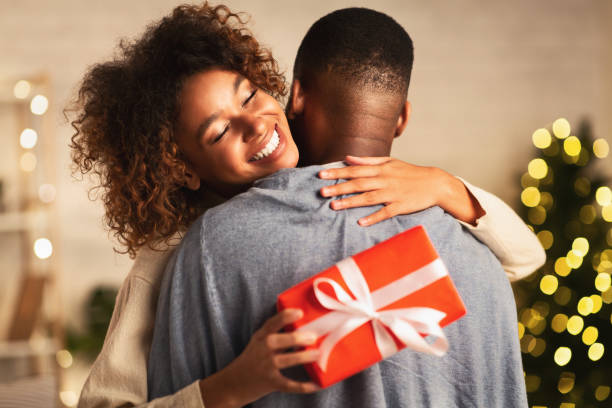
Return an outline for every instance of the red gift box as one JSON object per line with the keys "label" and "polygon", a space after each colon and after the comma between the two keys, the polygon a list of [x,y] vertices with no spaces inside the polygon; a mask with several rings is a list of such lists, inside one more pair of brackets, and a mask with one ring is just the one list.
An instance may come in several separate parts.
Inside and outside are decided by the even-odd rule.
{"label": "red gift box", "polygon": [[[417,226],[346,259],[285,291],[278,296],[277,306],[279,311],[288,308],[301,308],[304,313],[303,318],[286,327],[288,331],[299,330],[317,333],[318,339],[316,343],[306,348],[319,348],[322,357],[316,362],[304,366],[313,380],[322,387],[326,387],[357,373],[406,347],[431,354],[442,355],[449,346],[441,328],[460,318],[466,313],[466,309],[442,262],[422,226]],[[427,335],[438,339],[433,343],[428,343],[424,339]]]}

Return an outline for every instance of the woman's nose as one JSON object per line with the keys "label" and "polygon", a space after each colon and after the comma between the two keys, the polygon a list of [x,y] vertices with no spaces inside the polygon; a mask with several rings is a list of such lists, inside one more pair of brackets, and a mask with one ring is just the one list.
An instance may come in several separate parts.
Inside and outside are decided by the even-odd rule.
{"label": "woman's nose", "polygon": [[253,115],[248,115],[245,119],[245,127],[243,137],[245,142],[248,141],[254,137],[259,137],[264,135],[267,131],[267,126],[265,121],[260,117]]}

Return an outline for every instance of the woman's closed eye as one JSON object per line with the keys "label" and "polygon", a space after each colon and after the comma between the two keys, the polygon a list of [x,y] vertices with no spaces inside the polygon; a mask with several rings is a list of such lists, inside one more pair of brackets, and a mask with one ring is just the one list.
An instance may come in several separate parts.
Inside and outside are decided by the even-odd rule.
{"label": "woman's closed eye", "polygon": [[229,129],[229,124],[227,124],[224,128],[221,133],[217,135],[213,141],[213,144],[216,143],[221,140],[221,139]]}
{"label": "woman's closed eye", "polygon": [[[255,88],[244,101],[241,106],[244,107],[252,101],[255,97],[259,89]],[[213,143],[216,143],[221,140],[224,135],[226,134],[229,129],[229,124],[228,124],[223,128],[222,132],[217,135],[213,141]]]}
{"label": "woman's closed eye", "polygon": [[242,105],[243,107],[247,105],[256,95],[256,94],[258,91],[257,87],[256,89],[253,90],[243,103]]}

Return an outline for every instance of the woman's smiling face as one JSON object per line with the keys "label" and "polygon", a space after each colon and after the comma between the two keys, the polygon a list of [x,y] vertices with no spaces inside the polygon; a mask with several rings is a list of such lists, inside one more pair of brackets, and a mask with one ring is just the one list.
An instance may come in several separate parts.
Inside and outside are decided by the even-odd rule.
{"label": "woman's smiling face", "polygon": [[183,87],[180,97],[180,111],[176,132],[178,145],[189,161],[193,171],[204,184],[223,195],[232,195],[241,190],[257,179],[264,177],[282,168],[293,168],[298,162],[298,150],[292,138],[284,111],[274,98],[237,73],[219,69],[215,69],[195,74],[188,78]]}

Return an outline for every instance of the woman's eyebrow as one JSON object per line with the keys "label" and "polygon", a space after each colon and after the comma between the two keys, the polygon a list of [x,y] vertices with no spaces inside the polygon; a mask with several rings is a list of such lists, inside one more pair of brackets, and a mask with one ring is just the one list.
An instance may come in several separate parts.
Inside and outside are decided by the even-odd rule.
{"label": "woman's eyebrow", "polygon": [[[213,121],[217,119],[220,115],[220,112],[216,112],[210,116],[201,123],[198,128],[195,135],[197,141],[199,141]],[[243,75],[238,75],[234,81],[233,85],[234,93],[237,93],[241,85],[246,79]]]}

